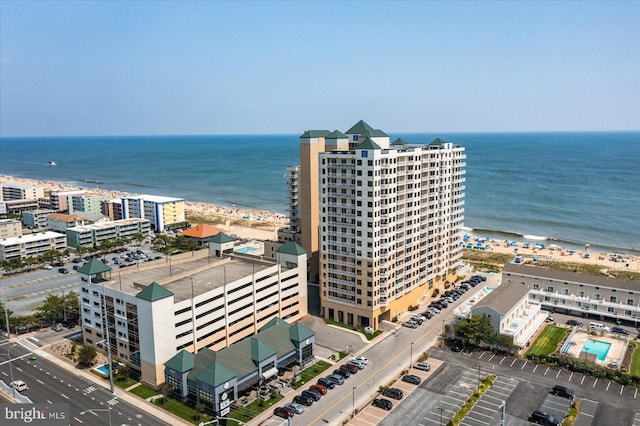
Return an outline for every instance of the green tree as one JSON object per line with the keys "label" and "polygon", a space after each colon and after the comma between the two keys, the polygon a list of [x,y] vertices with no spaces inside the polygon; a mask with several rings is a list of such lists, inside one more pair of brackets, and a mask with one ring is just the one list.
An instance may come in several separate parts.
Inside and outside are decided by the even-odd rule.
{"label": "green tree", "polygon": [[38,260],[36,257],[28,257],[23,260],[23,264],[26,266],[28,271],[31,271],[33,265],[34,265],[40,262]]}
{"label": "green tree", "polygon": [[23,260],[18,257],[14,257],[7,260],[0,261],[0,267],[9,273],[14,272],[22,268],[23,266]]}
{"label": "green tree", "polygon": [[138,246],[141,246],[142,240],[143,242],[146,237],[144,234],[140,233],[134,233],[136,234],[132,235],[132,239],[137,242]]}
{"label": "green tree", "polygon": [[53,323],[58,322],[64,318],[64,313],[63,300],[61,296],[49,294],[45,299],[42,304],[34,309],[39,317],[43,319],[47,323]]}
{"label": "green tree", "polygon": [[454,326],[454,329],[456,336],[469,341],[477,345],[481,342],[488,343],[486,344],[494,343],[496,338],[496,333],[491,325],[487,316],[474,315],[461,321]]}
{"label": "green tree", "polygon": [[80,365],[87,367],[93,365],[95,358],[97,354],[95,347],[88,345],[82,345],[78,353],[78,361]]}
{"label": "green tree", "polygon": [[43,254],[43,258],[48,262],[52,262],[57,261],[64,256],[64,253],[54,249],[46,250]]}
{"label": "green tree", "polygon": [[173,242],[173,239],[167,235],[163,234],[159,234],[154,237],[152,241],[152,245],[160,251],[165,252],[166,252],[168,248],[172,246]]}

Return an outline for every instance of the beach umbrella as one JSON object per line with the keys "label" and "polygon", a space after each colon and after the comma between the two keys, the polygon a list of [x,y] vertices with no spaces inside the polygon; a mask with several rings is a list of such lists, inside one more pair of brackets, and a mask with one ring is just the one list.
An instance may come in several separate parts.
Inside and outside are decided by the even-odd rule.
{"label": "beach umbrella", "polygon": [[517,252],[520,250],[517,248],[518,247],[514,248],[514,251],[517,255]]}

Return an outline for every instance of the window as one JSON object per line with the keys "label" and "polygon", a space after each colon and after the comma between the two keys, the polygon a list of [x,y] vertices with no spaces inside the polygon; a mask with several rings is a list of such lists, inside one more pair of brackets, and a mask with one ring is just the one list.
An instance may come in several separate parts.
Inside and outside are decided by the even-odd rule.
{"label": "window", "polygon": [[353,141],[355,142],[359,142],[359,135],[353,135]]}
{"label": "window", "polygon": [[615,296],[610,296],[609,301],[612,303],[617,303],[617,297]]}
{"label": "window", "polygon": [[552,286],[548,286],[547,288],[547,292],[554,292],[554,287]]}

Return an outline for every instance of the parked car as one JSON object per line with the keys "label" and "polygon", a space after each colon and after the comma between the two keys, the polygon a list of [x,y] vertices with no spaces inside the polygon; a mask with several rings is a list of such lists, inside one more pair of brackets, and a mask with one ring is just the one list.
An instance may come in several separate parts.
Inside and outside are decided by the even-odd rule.
{"label": "parked car", "polygon": [[294,411],[296,415],[297,414],[301,414],[304,412],[304,408],[301,404],[293,402],[287,404],[285,404],[285,407],[290,409]]}
{"label": "parked car", "polygon": [[322,395],[324,395],[328,392],[327,388],[321,385],[319,385],[315,384],[310,386],[309,390],[317,391],[318,392]]}
{"label": "parked car", "polygon": [[547,322],[553,322],[555,321],[553,315],[549,314],[548,314],[545,320]]}
{"label": "parked car", "polygon": [[545,426],[560,426],[561,423],[552,415],[543,411],[538,410],[534,411],[529,419],[531,422]]}
{"label": "parked car", "polygon": [[334,389],[336,385],[336,383],[330,380],[329,377],[324,377],[326,378],[320,378],[317,383],[327,388],[328,389]]}
{"label": "parked car", "polygon": [[338,368],[344,371],[345,370],[352,374],[356,374],[358,371],[359,370],[357,366],[350,364],[346,364],[341,366]]}
{"label": "parked car", "polygon": [[63,267],[64,265],[64,263],[60,261],[56,261],[58,262],[53,263],[53,266],[58,267]]}
{"label": "parked car", "polygon": [[70,272],[65,268],[60,268],[59,267],[58,272],[63,274],[67,274]]}
{"label": "parked car", "polygon": [[360,356],[353,359],[354,360],[361,362],[365,365],[369,364],[368,363],[368,358],[363,356]]}
{"label": "parked car", "polygon": [[274,415],[286,419],[293,417],[295,413],[294,412],[293,410],[287,407],[277,407],[274,411]]}
{"label": "parked car", "polygon": [[53,268],[53,266],[49,264],[44,264],[43,267],[43,269],[48,270],[52,270]]}
{"label": "parked car", "polygon": [[25,326],[17,326],[16,329],[15,334],[24,334],[28,332],[29,331],[27,327]]}
{"label": "parked car", "polygon": [[486,281],[487,279],[486,277],[478,275],[475,275],[470,278],[472,279],[479,279],[481,281]]}
{"label": "parked car", "polygon": [[80,266],[76,265],[73,265],[72,269],[76,271],[79,270]]}
{"label": "parked car", "polygon": [[366,364],[360,360],[356,359],[352,359],[347,362],[347,365],[352,365],[356,367],[358,369],[364,369],[364,368]]}
{"label": "parked car", "polygon": [[402,381],[416,385],[419,385],[421,382],[421,378],[415,375],[406,375],[402,377]]}
{"label": "parked car", "polygon": [[617,326],[613,326],[611,329],[611,333],[622,334],[620,335],[629,336],[632,334],[629,331],[623,328]]}
{"label": "parked car", "polygon": [[411,329],[415,329],[419,326],[418,325],[415,321],[409,320],[411,321],[406,321],[403,325],[404,327],[413,328]]}
{"label": "parked car", "polygon": [[307,406],[311,406],[312,405],[314,401],[312,397],[308,396],[301,395],[297,395],[293,400],[294,403],[303,405]]}
{"label": "parked car", "polygon": [[422,315],[428,319],[430,319],[434,316],[433,315],[430,311],[426,311],[421,314]]}
{"label": "parked car", "polygon": [[414,365],[414,368],[425,371],[430,371],[430,364],[426,362],[419,362]]}
{"label": "parked car", "polygon": [[385,388],[387,389],[383,389],[382,394],[384,396],[399,400],[403,398],[403,391],[397,388]]}
{"label": "parked car", "polygon": [[580,328],[583,328],[584,326],[582,322],[576,320],[570,319],[569,321],[568,319],[566,323],[567,325],[576,326]]}
{"label": "parked car", "polygon": [[428,319],[420,314],[412,314],[412,319],[414,320],[418,320],[422,322],[427,320]]}
{"label": "parked car", "polygon": [[552,388],[551,393],[558,396],[567,398],[571,400],[573,400],[575,396],[575,391],[566,387],[558,385],[557,385]]}
{"label": "parked car", "polygon": [[455,341],[451,343],[450,347],[453,352],[461,352],[464,348],[464,346],[462,342],[458,341]]}
{"label": "parked car", "polygon": [[63,325],[61,323],[57,323],[53,325],[52,328],[53,331],[59,332],[63,330]]}
{"label": "parked car", "polygon": [[391,410],[393,407],[393,403],[389,400],[380,398],[378,399],[374,399],[372,405],[387,410]]}
{"label": "parked car", "polygon": [[314,399],[314,401],[318,401],[321,399],[322,395],[315,391],[305,390],[303,391],[302,391],[301,395],[306,396],[308,396]]}
{"label": "parked car", "polygon": [[337,374],[333,374],[327,377],[327,379],[331,381],[335,384],[337,385],[341,385],[343,384],[345,379],[344,378],[342,375]]}

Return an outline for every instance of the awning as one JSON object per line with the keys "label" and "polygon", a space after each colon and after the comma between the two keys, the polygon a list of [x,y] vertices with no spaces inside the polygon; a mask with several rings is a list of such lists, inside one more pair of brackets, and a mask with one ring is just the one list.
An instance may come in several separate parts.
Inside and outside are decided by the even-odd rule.
{"label": "awning", "polygon": [[263,379],[268,379],[278,374],[278,369],[276,368],[272,368],[265,371],[264,370],[262,375]]}

